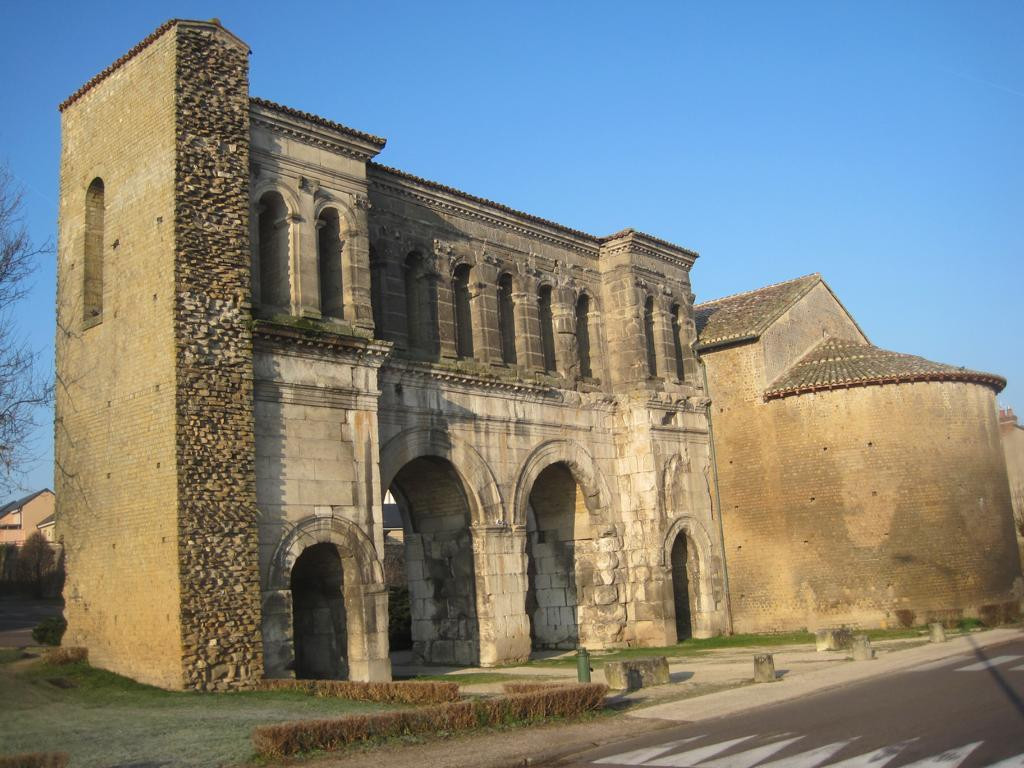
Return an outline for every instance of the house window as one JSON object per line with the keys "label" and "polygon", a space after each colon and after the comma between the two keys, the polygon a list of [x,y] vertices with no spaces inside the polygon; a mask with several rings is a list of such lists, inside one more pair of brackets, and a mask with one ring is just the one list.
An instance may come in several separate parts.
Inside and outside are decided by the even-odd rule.
{"label": "house window", "polygon": [[287,207],[281,194],[274,192],[267,192],[261,197],[258,209],[258,235],[259,299],[261,304],[277,309],[287,311],[290,305],[289,252],[289,220]]}
{"label": "house window", "polygon": [[96,177],[86,191],[85,218],[84,271],[84,300],[83,304],[85,321],[102,319],[103,299],[105,191],[102,179]]}
{"label": "house window", "polygon": [[513,365],[517,362],[515,338],[514,302],[512,296],[512,276],[506,273],[500,276],[498,283],[498,321],[502,362],[508,365]]}
{"label": "house window", "polygon": [[340,235],[340,221],[338,211],[333,208],[325,208],[320,214],[316,223],[317,233],[320,294],[320,310],[323,317],[339,319],[344,318],[342,257],[343,245]]}
{"label": "house window", "polygon": [[591,359],[589,322],[590,302],[588,294],[581,294],[577,301],[575,310],[576,318],[576,332],[579,361],[579,377],[584,378],[593,378]]}
{"label": "house window", "polygon": [[648,372],[649,376],[653,377],[657,376],[657,368],[655,338],[654,319],[654,297],[648,296],[645,300],[643,322],[646,347],[646,353]]}
{"label": "house window", "polygon": [[454,306],[455,331],[456,339],[456,350],[458,358],[472,358],[474,353],[473,342],[473,334],[471,314],[469,285],[470,271],[470,265],[464,263],[455,269],[452,284],[452,290]]}
{"label": "house window", "polygon": [[547,285],[540,287],[538,301],[544,370],[550,373],[555,371],[556,367],[552,312],[552,290],[550,286]]}

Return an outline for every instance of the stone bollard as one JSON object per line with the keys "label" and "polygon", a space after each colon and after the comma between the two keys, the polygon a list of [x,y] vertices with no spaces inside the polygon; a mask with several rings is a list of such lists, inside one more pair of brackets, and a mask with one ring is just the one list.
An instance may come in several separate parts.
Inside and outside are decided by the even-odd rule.
{"label": "stone bollard", "polygon": [[771,654],[759,654],[754,656],[754,683],[775,682],[776,678],[773,655]]}
{"label": "stone bollard", "polygon": [[857,661],[872,660],[874,657],[874,651],[871,645],[870,639],[865,635],[858,635],[853,637],[852,645],[853,659]]}
{"label": "stone bollard", "polygon": [[946,641],[946,639],[943,625],[937,621],[929,624],[930,635],[929,640],[933,643],[941,643]]}
{"label": "stone bollard", "polygon": [[847,627],[836,628],[820,629],[816,631],[816,651],[821,652],[826,651],[847,650],[851,648],[852,640],[852,633]]}

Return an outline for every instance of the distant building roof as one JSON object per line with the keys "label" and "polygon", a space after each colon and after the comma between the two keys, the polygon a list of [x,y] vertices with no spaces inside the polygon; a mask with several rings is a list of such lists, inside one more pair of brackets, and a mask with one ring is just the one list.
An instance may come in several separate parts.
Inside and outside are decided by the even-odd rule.
{"label": "distant building roof", "polygon": [[53,513],[48,516],[39,522],[36,527],[40,529],[55,524],[55,513]]}
{"label": "distant building roof", "polygon": [[698,338],[697,349],[706,349],[759,338],[764,331],[787,310],[819,283],[824,283],[820,274],[814,273],[802,277],[695,305],[695,316]]}
{"label": "distant building roof", "polygon": [[963,381],[985,385],[998,392],[1006,386],[1006,379],[996,375],[933,362],[921,357],[884,350],[867,343],[829,337],[820,343],[772,383],[764,395],[766,400],[824,390],[862,386],[921,381]]}
{"label": "distant building roof", "polygon": [[10,514],[19,510],[35,498],[44,493],[52,493],[49,488],[44,488],[7,504],[0,508],[0,519]]}

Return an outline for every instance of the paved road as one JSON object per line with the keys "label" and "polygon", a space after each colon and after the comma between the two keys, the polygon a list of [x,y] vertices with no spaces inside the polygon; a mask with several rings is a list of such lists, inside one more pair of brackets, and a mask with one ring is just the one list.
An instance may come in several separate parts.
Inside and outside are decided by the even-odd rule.
{"label": "paved road", "polygon": [[643,738],[608,746],[554,764],[561,766],[614,768],[620,766],[726,768],[942,768],[1024,767],[1024,641],[1019,640],[916,666],[902,672],[745,713],[674,727]]}
{"label": "paved road", "polygon": [[30,631],[45,618],[52,616],[61,616],[64,604],[59,600],[33,600],[26,598],[11,596],[0,596],[0,647],[10,646],[15,647],[35,644]]}

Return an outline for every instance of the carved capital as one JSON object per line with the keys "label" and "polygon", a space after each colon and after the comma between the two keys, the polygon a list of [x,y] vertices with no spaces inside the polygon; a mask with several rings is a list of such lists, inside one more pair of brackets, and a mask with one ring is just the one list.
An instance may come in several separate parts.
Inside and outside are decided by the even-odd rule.
{"label": "carved capital", "polygon": [[364,195],[353,195],[353,204],[356,209],[366,211],[371,210],[372,204],[368,197]]}

